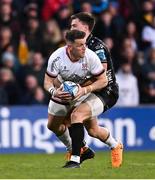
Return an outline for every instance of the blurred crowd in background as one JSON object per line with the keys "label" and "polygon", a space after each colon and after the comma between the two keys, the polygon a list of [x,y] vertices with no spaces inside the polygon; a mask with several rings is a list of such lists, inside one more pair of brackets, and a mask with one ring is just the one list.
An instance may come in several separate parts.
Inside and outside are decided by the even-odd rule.
{"label": "blurred crowd in background", "polygon": [[51,53],[61,46],[65,45],[64,39],[64,35],[67,29],[69,29],[69,19],[72,14],[83,11],[92,13],[96,19],[96,25],[94,29],[93,34],[104,41],[110,50],[112,55],[116,75],[120,88],[120,96],[116,106],[135,106],[145,104],[155,104],[155,0],[71,0],[0,0],[0,105],[22,105],[47,104],[50,96],[43,90],[43,81],[48,59]]}

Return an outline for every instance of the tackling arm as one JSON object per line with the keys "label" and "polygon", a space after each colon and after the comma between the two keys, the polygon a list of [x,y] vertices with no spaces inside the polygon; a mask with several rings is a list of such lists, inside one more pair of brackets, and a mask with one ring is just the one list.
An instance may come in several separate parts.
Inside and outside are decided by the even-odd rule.
{"label": "tackling arm", "polygon": [[95,77],[95,81],[90,85],[85,86],[83,87],[79,86],[79,90],[75,98],[75,100],[81,97],[82,96],[87,94],[88,93],[95,92],[93,91],[98,91],[103,88],[107,86],[108,82],[107,75],[106,77],[106,72],[105,72],[100,75]]}
{"label": "tackling arm", "polygon": [[90,85],[83,87],[87,89],[86,90],[87,93],[101,90],[102,89],[108,85],[108,80],[106,75],[106,71],[100,75],[95,77],[96,80]]}

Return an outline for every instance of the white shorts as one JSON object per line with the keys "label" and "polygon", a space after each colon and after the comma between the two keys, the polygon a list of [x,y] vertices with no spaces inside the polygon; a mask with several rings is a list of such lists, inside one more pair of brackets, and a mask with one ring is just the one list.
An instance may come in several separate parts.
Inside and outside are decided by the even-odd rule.
{"label": "white shorts", "polygon": [[77,104],[63,105],[55,102],[51,100],[50,100],[48,108],[48,113],[56,116],[66,116],[67,114],[72,108],[77,106],[82,103],[86,103],[90,106],[92,114],[92,117],[95,117],[102,113],[104,109],[104,107],[103,103],[97,95],[96,97],[96,95],[92,93],[90,94],[82,101],[81,102],[81,103],[78,102]]}

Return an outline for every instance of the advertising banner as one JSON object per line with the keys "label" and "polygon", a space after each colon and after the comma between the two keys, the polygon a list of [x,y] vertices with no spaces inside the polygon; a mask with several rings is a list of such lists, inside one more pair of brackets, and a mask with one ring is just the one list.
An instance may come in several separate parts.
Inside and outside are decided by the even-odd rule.
{"label": "advertising banner", "polygon": [[[0,107],[0,153],[45,153],[64,152],[65,148],[63,144],[58,140],[54,134],[47,129],[47,106],[14,106],[12,107]],[[126,150],[155,150],[155,107],[138,107],[136,108],[114,108],[99,116],[98,119],[98,123],[102,126],[106,126],[111,132],[116,139],[123,142]],[[91,146],[94,150],[99,151],[104,150],[108,150],[107,146],[98,140],[89,136],[86,131],[85,135],[85,139],[89,146]]]}

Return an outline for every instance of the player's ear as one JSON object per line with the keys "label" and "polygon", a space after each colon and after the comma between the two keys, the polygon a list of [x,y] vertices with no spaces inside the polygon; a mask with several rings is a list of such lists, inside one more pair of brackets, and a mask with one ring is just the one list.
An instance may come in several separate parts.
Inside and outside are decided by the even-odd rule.
{"label": "player's ear", "polygon": [[70,42],[68,45],[69,50],[70,49],[72,48],[72,44]]}
{"label": "player's ear", "polygon": [[85,26],[85,32],[90,30],[89,29],[89,28],[86,24]]}

